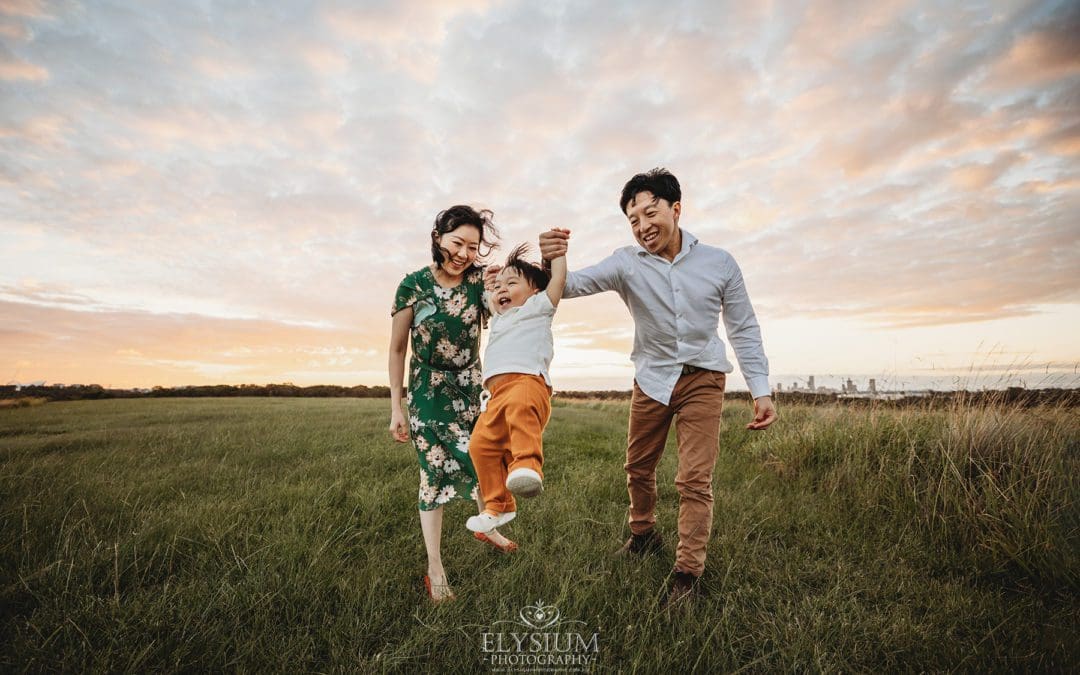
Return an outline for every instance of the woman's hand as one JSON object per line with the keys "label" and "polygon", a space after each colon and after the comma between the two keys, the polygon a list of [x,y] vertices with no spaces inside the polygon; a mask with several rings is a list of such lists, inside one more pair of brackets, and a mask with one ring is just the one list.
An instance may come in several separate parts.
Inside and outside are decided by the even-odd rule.
{"label": "woman's hand", "polygon": [[404,414],[399,410],[394,410],[392,414],[389,430],[392,436],[397,442],[404,443],[408,442],[410,439],[408,426]]}
{"label": "woman's hand", "polygon": [[496,285],[497,287],[496,277],[503,267],[500,265],[489,265],[485,267],[483,281],[485,289],[488,293],[493,293],[497,290]]}

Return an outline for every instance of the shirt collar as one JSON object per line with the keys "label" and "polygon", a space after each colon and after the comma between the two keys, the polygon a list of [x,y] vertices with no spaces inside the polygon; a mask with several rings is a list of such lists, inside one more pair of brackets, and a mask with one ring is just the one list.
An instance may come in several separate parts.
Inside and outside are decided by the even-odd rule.
{"label": "shirt collar", "polygon": [[[673,263],[686,256],[694,246],[698,245],[699,239],[691,233],[684,229],[680,228],[682,238],[681,249],[672,262]],[[639,243],[637,253],[640,256],[655,255],[650,253],[643,247],[642,248]]]}

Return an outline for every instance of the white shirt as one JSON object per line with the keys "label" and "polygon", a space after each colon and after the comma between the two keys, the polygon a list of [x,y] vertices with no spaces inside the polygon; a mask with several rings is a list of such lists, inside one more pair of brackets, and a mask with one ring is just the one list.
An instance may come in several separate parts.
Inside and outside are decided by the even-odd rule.
{"label": "white shirt", "polygon": [[551,386],[548,370],[553,356],[552,320],[556,309],[545,291],[539,291],[529,298],[520,306],[507,309],[502,314],[494,313],[491,319],[488,341],[484,356],[482,378],[485,383],[493,376],[506,373],[520,373],[534,375],[542,375],[546,383]]}
{"label": "white shirt", "polygon": [[647,396],[667,406],[684,364],[729,373],[734,369],[726,355],[725,344],[718,334],[718,320],[722,314],[725,327],[747,385],[754,398],[770,395],[767,358],[764,353],[759,326],[737,264],[727,251],[701,243],[686,230],[682,230],[682,249],[671,262],[636,245],[618,249],[599,263],[568,274],[564,297],[573,298],[613,290],[617,292],[629,309],[635,324],[634,345],[631,358],[634,363],[637,384]]}

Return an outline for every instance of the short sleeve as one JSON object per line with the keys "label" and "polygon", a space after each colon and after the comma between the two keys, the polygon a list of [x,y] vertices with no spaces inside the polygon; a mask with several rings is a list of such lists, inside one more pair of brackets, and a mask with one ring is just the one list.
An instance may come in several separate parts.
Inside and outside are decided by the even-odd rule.
{"label": "short sleeve", "polygon": [[401,310],[412,306],[421,298],[421,292],[419,288],[414,274],[407,274],[399,285],[396,291],[391,313],[392,316]]}
{"label": "short sleeve", "polygon": [[521,309],[528,315],[539,316],[554,316],[556,309],[546,291],[538,291],[523,304]]}

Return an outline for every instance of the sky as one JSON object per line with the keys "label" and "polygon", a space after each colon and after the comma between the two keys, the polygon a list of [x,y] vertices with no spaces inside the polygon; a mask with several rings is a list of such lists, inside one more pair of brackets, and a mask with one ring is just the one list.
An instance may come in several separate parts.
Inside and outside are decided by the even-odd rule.
{"label": "sky", "polygon": [[[1080,385],[1080,2],[692,2],[546,2],[414,0],[383,2],[144,2],[0,0],[0,382],[96,383],[119,388],[218,383],[385,384],[391,301],[400,278],[430,262],[428,235],[436,212],[459,202],[492,209],[504,243],[492,260],[551,226],[571,228],[570,269],[583,267],[634,241],[617,199],[627,178],[657,165],[669,168],[683,183],[682,228],[736,256],[757,311],[775,385],[874,377],[884,386]],[[555,389],[629,389],[632,321],[617,296],[610,293],[561,303],[555,326]]]}

